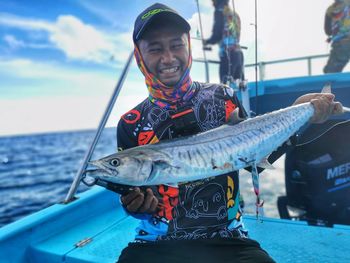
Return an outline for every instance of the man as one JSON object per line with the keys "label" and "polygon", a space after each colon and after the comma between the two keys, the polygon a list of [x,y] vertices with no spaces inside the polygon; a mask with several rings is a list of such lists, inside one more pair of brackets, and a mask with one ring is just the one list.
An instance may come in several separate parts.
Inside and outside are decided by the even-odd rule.
{"label": "man", "polygon": [[214,22],[211,37],[203,42],[206,45],[211,45],[219,43],[219,47],[220,67],[219,65],[220,82],[225,84],[231,81],[239,79],[240,80],[244,80],[244,60],[243,53],[239,44],[240,40],[241,24],[240,18],[237,12],[231,10],[228,3],[228,0],[212,0],[215,9],[214,16]]}
{"label": "man", "polygon": [[[121,197],[122,205],[128,213],[140,220],[135,240],[122,251],[118,262],[274,262],[256,241],[249,239],[242,221],[242,214],[239,204],[239,180],[237,171],[212,178],[179,184],[175,186],[165,185],[136,188]],[[145,82],[149,92],[149,97],[124,115],[119,122],[117,131],[118,147],[124,149],[205,131],[220,126],[226,122],[235,108],[239,107],[241,119],[245,116],[239,101],[229,88],[220,84],[205,84],[192,81],[189,73],[192,61],[189,32],[190,27],[186,20],[169,7],[156,3],[145,10],[136,18],[133,35],[136,61],[145,78]],[[332,94],[308,94],[298,99],[297,103],[313,100],[316,111],[313,121],[317,122],[326,120],[332,112],[341,110],[341,105],[334,103]]]}
{"label": "man", "polygon": [[331,73],[342,72],[344,68],[348,62],[350,58],[350,0],[335,0],[333,4],[326,10],[324,29],[328,37],[327,41],[331,43],[331,50],[329,58],[326,65],[323,69],[324,73]]}

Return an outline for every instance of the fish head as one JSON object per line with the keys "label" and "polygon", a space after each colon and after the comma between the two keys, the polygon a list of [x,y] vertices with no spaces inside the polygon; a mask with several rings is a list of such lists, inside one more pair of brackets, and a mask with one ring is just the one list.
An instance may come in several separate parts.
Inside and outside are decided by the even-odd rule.
{"label": "fish head", "polygon": [[88,163],[97,169],[90,169],[86,170],[85,174],[94,178],[113,183],[123,184],[127,185],[138,186],[144,184],[151,175],[153,168],[153,163],[151,159],[145,154],[141,152],[136,152],[136,151],[124,153],[123,151],[98,159]]}

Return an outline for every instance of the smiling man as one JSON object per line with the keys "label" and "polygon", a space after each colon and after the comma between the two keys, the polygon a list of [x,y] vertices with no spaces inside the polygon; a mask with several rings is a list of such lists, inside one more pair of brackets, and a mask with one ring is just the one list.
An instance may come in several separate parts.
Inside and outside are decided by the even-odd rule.
{"label": "smiling man", "polygon": [[[127,213],[141,220],[136,232],[135,241],[129,244],[123,251],[118,262],[168,262],[255,262],[274,262],[256,241],[249,238],[242,220],[242,212],[239,202],[239,181],[238,172],[231,172],[222,175],[193,182],[185,182],[178,185],[158,185],[146,187],[136,187],[121,196],[121,201]],[[235,116],[232,112],[239,107],[239,118],[244,118],[246,114],[237,98],[230,88],[221,84],[201,83],[191,80],[190,73],[192,60],[189,34],[190,26],[177,12],[162,4],[154,4],[142,12],[136,19],[133,36],[135,57],[138,65],[145,78],[145,82],[149,92],[149,97],[122,116],[118,124],[117,139],[120,150],[206,131],[222,125]],[[312,100],[317,112],[312,121],[316,122],[323,121],[332,113],[335,107],[333,94],[310,94],[298,98],[297,104]],[[278,157],[285,152],[281,150]],[[207,151],[218,151],[214,148]],[[198,160],[200,166],[202,160]],[[131,175],[135,171],[130,170]]]}

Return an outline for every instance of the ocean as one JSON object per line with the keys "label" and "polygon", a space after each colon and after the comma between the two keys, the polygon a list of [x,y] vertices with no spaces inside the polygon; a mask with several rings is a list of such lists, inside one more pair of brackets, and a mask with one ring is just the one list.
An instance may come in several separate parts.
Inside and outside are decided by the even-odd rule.
{"label": "ocean", "polygon": [[[49,133],[31,135],[0,137],[0,227],[59,202],[63,201],[76,174],[95,135],[96,130],[86,130],[82,131]],[[261,175],[261,193],[264,200],[265,215],[271,217],[279,217],[276,205],[278,196],[285,195],[283,164],[283,156],[274,165],[276,170],[264,171]],[[92,160],[112,153],[117,150],[115,128],[106,128],[97,145]],[[250,173],[243,171],[240,175],[241,192],[245,202],[245,214],[255,214],[255,197],[252,186]],[[78,193],[88,190],[87,186],[81,184],[78,189]]]}

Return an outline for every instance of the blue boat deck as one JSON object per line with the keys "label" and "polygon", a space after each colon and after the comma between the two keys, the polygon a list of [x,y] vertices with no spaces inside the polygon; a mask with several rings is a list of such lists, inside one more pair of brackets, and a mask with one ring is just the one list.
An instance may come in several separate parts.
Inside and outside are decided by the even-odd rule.
{"label": "blue boat deck", "polygon": [[[118,195],[99,187],[94,188],[80,195],[79,199],[67,205],[58,204],[4,227],[1,232],[0,239],[0,262],[104,262],[115,262],[121,251],[134,236],[134,230],[138,222],[125,214],[119,204]],[[278,262],[334,262],[341,263],[350,262],[350,226],[337,225],[332,228],[309,226],[304,222],[265,218],[261,224],[254,217],[246,216],[245,223],[250,232],[251,238],[258,240],[263,248]]]}

